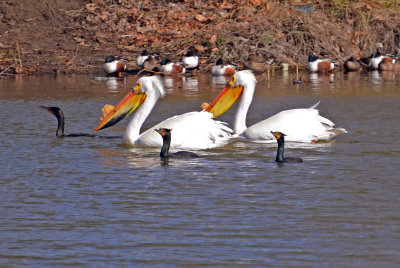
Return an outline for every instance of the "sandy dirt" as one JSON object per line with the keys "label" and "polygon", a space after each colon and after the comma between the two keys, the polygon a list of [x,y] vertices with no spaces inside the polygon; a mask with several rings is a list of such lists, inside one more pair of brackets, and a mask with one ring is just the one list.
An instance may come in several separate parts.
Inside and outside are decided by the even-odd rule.
{"label": "sandy dirt", "polygon": [[145,49],[151,52],[159,52],[162,57],[179,60],[187,50],[193,50],[201,57],[201,69],[208,70],[220,56],[228,61],[243,65],[253,54],[261,63],[272,62],[273,67],[279,67],[283,62],[305,66],[309,54],[332,58],[340,66],[349,56],[367,57],[378,48],[382,52],[400,55],[400,10],[399,1],[313,1],[289,0],[285,1],[243,0],[206,1],[194,0],[171,1],[153,0],[132,1],[124,0],[8,0],[0,0],[0,72],[2,76],[18,73],[30,74],[45,73],[63,74],[76,73],[102,73],[101,64],[107,56],[112,55],[123,57],[129,61],[129,69],[136,69],[136,57]]}

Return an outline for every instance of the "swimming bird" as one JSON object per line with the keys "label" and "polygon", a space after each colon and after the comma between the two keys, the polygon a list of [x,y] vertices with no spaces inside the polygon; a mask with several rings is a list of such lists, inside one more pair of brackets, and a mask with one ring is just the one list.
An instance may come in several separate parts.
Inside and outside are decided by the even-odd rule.
{"label": "swimming bird", "polygon": [[137,66],[141,68],[143,68],[143,64],[146,60],[147,59],[149,58],[149,55],[147,50],[143,50],[141,54],[137,57],[136,62]]}
{"label": "swimming bird", "polygon": [[102,67],[105,72],[110,75],[114,75],[118,77],[121,77],[123,72],[126,70],[127,66],[127,61],[124,59],[118,59],[113,56],[110,56],[106,58],[104,63],[103,63]]}
{"label": "swimming bird", "polygon": [[161,135],[163,140],[163,144],[160,153],[160,157],[165,158],[165,157],[184,158],[195,158],[199,157],[198,155],[192,152],[186,151],[180,151],[173,153],[169,153],[169,151],[171,140],[171,129],[161,128],[159,129],[155,129],[155,131]]}
{"label": "swimming bird", "polygon": [[381,62],[379,63],[378,68],[379,71],[400,71],[400,64],[396,63],[393,63],[392,59],[388,58],[383,58]]}
{"label": "swimming bird", "polygon": [[333,61],[329,59],[318,59],[318,57],[313,55],[312,55],[308,57],[308,66],[307,66],[310,72],[314,73],[317,72],[326,72],[331,71],[333,70],[335,66]]}
{"label": "swimming bird", "polygon": [[220,58],[219,58],[216,63],[216,65],[212,66],[211,73],[216,76],[222,75],[229,76],[233,75],[236,71],[236,66],[228,64],[224,64],[222,59]]}
{"label": "swimming bird", "polygon": [[273,131],[271,131],[271,134],[276,138],[278,145],[277,151],[277,155],[275,161],[275,162],[282,163],[299,163],[303,162],[302,158],[294,157],[284,157],[284,136],[287,136],[281,132]]}
{"label": "swimming bird", "polygon": [[257,73],[261,73],[266,72],[270,69],[270,65],[272,64],[274,60],[272,59],[270,59],[266,61],[263,59],[254,55],[250,55],[247,61],[243,61],[243,65],[244,69],[248,69],[253,71]]}
{"label": "swimming bird", "polygon": [[346,72],[351,72],[360,71],[361,67],[360,63],[355,57],[351,56],[348,60],[346,60],[344,64],[344,68]]}
{"label": "swimming bird", "polygon": [[[153,76],[149,77],[141,77],[132,91],[128,93],[100,123],[95,131],[112,126],[124,118],[137,109],[129,123],[126,129],[123,140],[126,145],[140,145],[161,147],[163,143],[161,136],[156,133],[153,129],[166,128],[174,129],[174,138],[171,142],[171,148],[175,148],[195,150],[218,147],[227,144],[230,140],[232,131],[225,123],[218,121],[212,119],[213,114],[205,111],[196,111],[186,113],[169,118],[141,133],[140,128],[156,104],[159,98],[164,97],[165,93],[161,80],[158,76]],[[218,110],[219,103],[216,104]]]}
{"label": "swimming bird", "polygon": [[160,71],[166,75],[171,75],[184,74],[186,70],[183,66],[178,63],[174,63],[169,59],[163,59],[162,63],[161,61]]}
{"label": "swimming bird", "polygon": [[183,65],[188,71],[192,71],[192,74],[195,75],[196,73],[196,71],[199,65],[199,57],[194,55],[193,51],[189,51],[182,57],[182,61],[181,59]]}
{"label": "swimming bird", "polygon": [[119,136],[101,136],[93,134],[81,133],[68,134],[64,134],[64,130],[65,120],[64,114],[61,108],[57,107],[52,107],[40,106],[40,108],[47,110],[47,111],[55,116],[58,122],[58,126],[56,132],[56,136],[59,137],[82,137],[103,138],[122,138]]}
{"label": "swimming bird", "polygon": [[369,70],[377,70],[379,69],[379,65],[381,62],[384,59],[394,64],[395,62],[395,60],[393,56],[388,54],[384,55],[380,55],[382,54],[378,51],[372,53],[369,59],[369,61],[368,66]]}
{"label": "swimming bird", "polygon": [[[248,70],[244,70],[235,73],[231,78],[227,85],[213,101],[206,107],[203,106],[205,110],[213,113],[214,118],[222,114],[240,97],[233,123],[233,129],[234,133],[249,141],[253,141],[264,142],[274,140],[274,136],[269,132],[278,129],[287,134],[290,141],[311,143],[320,140],[328,140],[335,136],[347,131],[342,128],[336,128],[333,122],[326,118],[320,116],[316,107],[319,103],[309,108],[302,108],[282,111],[268,118],[249,127],[246,126],[246,118],[248,110],[252,101],[257,81],[253,73]],[[218,103],[218,107],[213,107],[214,103]],[[224,105],[220,105],[223,101]]]}

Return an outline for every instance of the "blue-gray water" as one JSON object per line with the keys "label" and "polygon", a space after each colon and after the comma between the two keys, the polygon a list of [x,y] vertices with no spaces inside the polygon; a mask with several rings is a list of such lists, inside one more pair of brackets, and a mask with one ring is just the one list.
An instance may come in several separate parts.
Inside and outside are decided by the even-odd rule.
{"label": "blue-gray water", "polygon": [[[234,143],[222,148],[197,152],[203,157],[189,160],[171,159],[167,164],[159,160],[159,148],[124,148],[120,139],[55,138],[56,120],[52,115],[41,109],[40,105],[62,107],[66,116],[66,133],[86,132],[91,134],[99,121],[101,107],[106,103],[116,104],[136,82],[134,75],[121,81],[105,80],[93,76],[0,78],[0,85],[0,204],[0,266],[12,267],[87,266],[148,266],[152,267],[175,266],[354,267],[396,267],[400,262],[400,184],[399,166],[400,146],[399,140],[400,75],[374,73],[344,74],[338,72],[333,76],[311,77],[309,83],[298,86],[290,84],[291,74],[275,73],[270,80],[260,76],[254,100],[248,115],[248,126],[282,110],[310,106],[320,100],[319,112],[350,133],[339,136],[329,143],[309,144],[287,144],[286,155],[302,157],[305,163],[278,165],[274,162],[277,144]],[[168,95],[157,104],[144,127],[148,127],[173,115],[199,109],[201,103],[213,99],[224,84],[206,75],[166,80]],[[122,135],[128,120],[98,134],[107,135]],[[231,123],[235,106],[219,119]]]}

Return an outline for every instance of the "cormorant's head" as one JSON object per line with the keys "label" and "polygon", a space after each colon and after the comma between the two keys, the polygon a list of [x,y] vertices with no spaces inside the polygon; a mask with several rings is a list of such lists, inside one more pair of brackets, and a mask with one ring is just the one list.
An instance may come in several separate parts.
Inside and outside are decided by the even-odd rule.
{"label": "cormorant's head", "polygon": [[173,129],[162,128],[158,128],[160,129],[156,129],[154,130],[162,136],[162,137],[166,136],[170,136],[171,134],[171,130]]}
{"label": "cormorant's head", "polygon": [[271,135],[272,133],[277,140],[278,140],[284,137],[285,136],[287,136],[283,133],[278,131],[271,131]]}
{"label": "cormorant's head", "polygon": [[59,118],[63,117],[63,113],[61,109],[57,107],[53,107],[39,106],[42,108],[46,110],[50,113],[57,117],[58,118]]}

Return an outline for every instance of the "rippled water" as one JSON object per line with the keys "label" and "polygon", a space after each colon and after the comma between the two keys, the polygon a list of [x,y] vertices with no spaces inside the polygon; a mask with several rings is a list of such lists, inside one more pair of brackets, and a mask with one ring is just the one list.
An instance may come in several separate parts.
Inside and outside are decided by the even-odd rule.
{"label": "rippled water", "polygon": [[[237,142],[218,149],[199,151],[201,158],[188,160],[171,159],[167,164],[158,158],[159,149],[143,147],[129,148],[123,146],[120,139],[55,138],[56,119],[38,106],[60,106],[66,115],[66,133],[86,132],[91,134],[97,125],[101,107],[106,103],[116,104],[137,80],[134,76],[119,80],[88,76],[52,77],[21,77],[0,79],[0,143],[1,147],[0,212],[0,265],[37,267],[60,266],[251,266],[277,267],[299,266],[306,267],[396,267],[400,261],[400,217],[399,144],[400,75],[371,73],[308,77],[311,82],[298,86],[290,84],[293,74],[276,72],[270,80],[260,75],[255,97],[248,116],[248,126],[282,110],[310,106],[320,100],[320,113],[349,131],[329,143],[309,144],[287,144],[286,155],[303,157],[305,163],[279,165],[274,162],[276,145]],[[143,127],[148,127],[173,115],[199,109],[202,101],[211,101],[226,81],[202,75],[198,77],[165,78],[168,95],[159,102]],[[107,135],[121,135],[127,124],[126,120],[100,134]],[[234,112],[230,110],[219,119],[230,123]]]}

